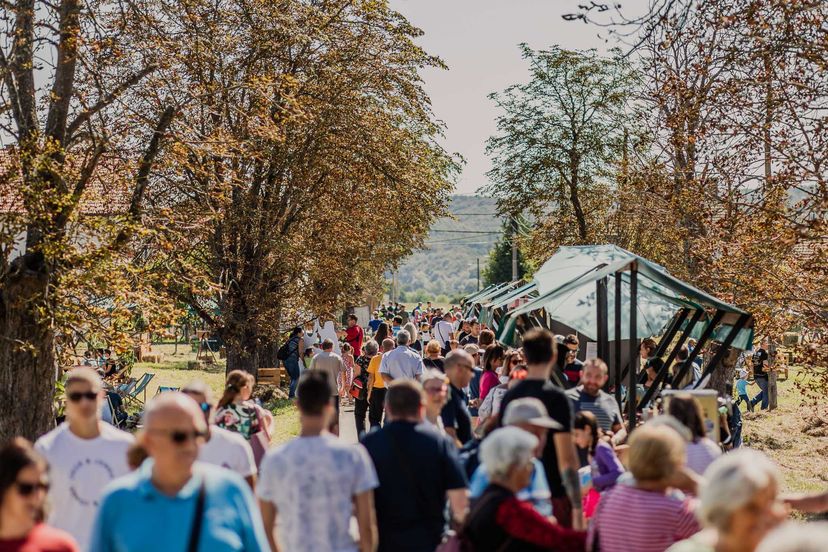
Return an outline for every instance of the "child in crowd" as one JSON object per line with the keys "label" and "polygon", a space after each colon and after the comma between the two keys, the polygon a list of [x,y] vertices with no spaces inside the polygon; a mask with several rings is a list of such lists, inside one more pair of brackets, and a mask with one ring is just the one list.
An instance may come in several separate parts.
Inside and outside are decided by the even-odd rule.
{"label": "child in crowd", "polygon": [[753,412],[753,405],[750,400],[747,389],[749,383],[747,380],[747,371],[742,368],[739,372],[736,386],[738,398],[735,404],[738,408],[739,404],[744,401],[747,405],[748,410]]}
{"label": "child in crowd", "polygon": [[451,339],[449,342],[450,346],[450,350],[453,351],[459,348],[459,341],[455,339]]}
{"label": "child in crowd", "polygon": [[338,386],[339,384],[339,394],[343,405],[353,406],[353,398],[349,392],[352,383],[354,370],[354,362],[353,349],[351,345],[346,342],[341,345],[342,355],[342,359],[345,366],[345,371],[340,372]]}
{"label": "child in crowd", "polygon": [[303,357],[303,361],[305,369],[309,369],[314,355],[313,347],[309,347],[305,349]]}

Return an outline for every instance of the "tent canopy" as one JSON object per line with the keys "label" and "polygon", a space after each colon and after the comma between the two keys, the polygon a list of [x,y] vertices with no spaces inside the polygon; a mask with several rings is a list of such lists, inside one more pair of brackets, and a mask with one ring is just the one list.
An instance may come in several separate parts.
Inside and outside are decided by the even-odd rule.
{"label": "tent canopy", "polygon": [[514,301],[527,297],[533,294],[537,296],[537,286],[535,282],[530,282],[513,289],[509,289],[487,299],[485,303],[481,304],[479,319],[481,323],[492,326],[494,313],[496,309],[507,306]]}
{"label": "tent canopy", "polygon": [[[559,321],[591,339],[597,339],[597,300],[596,281],[610,277],[607,287],[607,312],[613,314],[615,307],[615,285],[611,278],[616,272],[626,270],[632,263],[636,264],[638,272],[637,317],[636,335],[641,337],[659,335],[680,309],[705,310],[716,309],[725,313],[721,326],[713,338],[725,335],[738,317],[746,313],[672,276],[661,266],[614,245],[561,247],[539,270],[533,278],[540,296],[510,312],[500,331],[499,339],[506,343],[512,343],[518,317],[542,309],[551,319]],[[629,339],[630,283],[629,272],[621,272],[621,311],[626,314],[621,318],[620,339]],[[753,339],[752,326],[740,331],[732,345],[737,348],[749,348]],[[616,327],[609,323],[609,341],[616,340]],[[693,332],[696,336],[701,333],[703,324],[697,324]]]}

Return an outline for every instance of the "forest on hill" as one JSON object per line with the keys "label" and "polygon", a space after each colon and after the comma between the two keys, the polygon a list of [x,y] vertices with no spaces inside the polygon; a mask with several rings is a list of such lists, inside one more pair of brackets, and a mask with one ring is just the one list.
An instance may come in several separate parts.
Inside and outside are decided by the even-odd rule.
{"label": "forest on hill", "polygon": [[439,302],[450,302],[465,294],[477,289],[477,260],[480,259],[481,273],[486,265],[488,253],[497,241],[501,230],[501,219],[496,215],[495,199],[473,195],[453,195],[449,209],[452,216],[439,219],[432,227],[424,249],[416,251],[404,261],[397,272],[397,295],[400,302],[406,303],[431,300]]}

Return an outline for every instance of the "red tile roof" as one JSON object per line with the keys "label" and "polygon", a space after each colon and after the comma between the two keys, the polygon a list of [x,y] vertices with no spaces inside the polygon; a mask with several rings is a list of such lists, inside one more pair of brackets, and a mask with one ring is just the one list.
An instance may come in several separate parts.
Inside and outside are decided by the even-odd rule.
{"label": "red tile roof", "polygon": [[[114,157],[101,159],[94,174],[83,193],[78,208],[78,214],[85,216],[108,216],[123,213],[128,209],[132,192],[130,184],[115,175],[128,170]],[[22,213],[24,209],[22,198],[18,192],[21,181],[20,169],[15,166],[13,148],[0,149],[0,214],[7,213]],[[70,189],[74,183],[69,182]]]}

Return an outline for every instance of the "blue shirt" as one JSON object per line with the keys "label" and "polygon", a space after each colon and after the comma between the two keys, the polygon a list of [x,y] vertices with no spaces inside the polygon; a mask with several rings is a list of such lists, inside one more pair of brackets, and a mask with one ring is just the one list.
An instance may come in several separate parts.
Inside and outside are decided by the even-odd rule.
{"label": "blue shirt", "polygon": [[379,370],[379,374],[388,374],[394,379],[413,379],[419,377],[423,371],[423,361],[419,354],[406,345],[399,345],[393,350],[383,354]]}
{"label": "blue shirt", "polygon": [[[530,502],[535,510],[542,515],[546,517],[551,516],[553,512],[551,500],[551,492],[545,474],[543,463],[538,459],[534,457],[533,462],[534,469],[530,483],[527,487],[518,492],[516,495],[519,500]],[[475,499],[482,495],[484,491],[488,486],[490,482],[484,465],[480,464],[477,468],[472,476],[469,488],[470,494],[470,498]]]}
{"label": "blue shirt", "polygon": [[205,503],[198,550],[215,552],[234,551],[264,552],[270,550],[260,514],[248,485],[240,476],[226,469],[196,462],[193,476],[174,497],[161,493],[151,482],[153,461],[149,458],[137,471],[115,480],[105,490],[93,529],[89,552],[186,551],[199,492],[203,481],[205,485]]}
{"label": "blue shirt", "polygon": [[747,380],[743,379],[739,379],[736,381],[736,385],[737,393],[740,395],[747,395],[747,387],[748,383]]}

